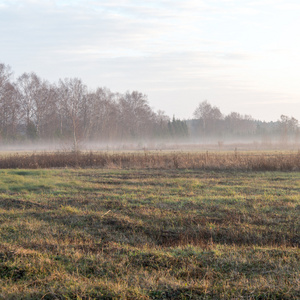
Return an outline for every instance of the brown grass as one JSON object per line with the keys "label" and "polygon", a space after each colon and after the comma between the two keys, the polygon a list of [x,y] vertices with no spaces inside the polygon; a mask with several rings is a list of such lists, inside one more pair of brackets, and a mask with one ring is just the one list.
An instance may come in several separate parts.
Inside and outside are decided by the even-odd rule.
{"label": "brown grass", "polygon": [[68,299],[72,300],[103,299],[171,299],[250,299],[300,299],[300,222],[299,218],[300,204],[300,172],[232,172],[197,170],[129,170],[73,169],[46,170],[0,170],[0,299]]}
{"label": "brown grass", "polygon": [[131,169],[191,169],[214,170],[235,170],[258,171],[300,171],[300,153],[277,153],[273,154],[267,153],[245,153],[236,151],[232,153],[200,153],[170,152],[166,153],[160,152],[130,153],[111,153],[107,152],[97,153],[90,152],[70,153],[65,152],[47,153],[21,154],[17,154],[5,156],[0,156],[0,168],[4,169],[19,168],[35,169],[40,168],[65,168],[63,167],[80,168]]}

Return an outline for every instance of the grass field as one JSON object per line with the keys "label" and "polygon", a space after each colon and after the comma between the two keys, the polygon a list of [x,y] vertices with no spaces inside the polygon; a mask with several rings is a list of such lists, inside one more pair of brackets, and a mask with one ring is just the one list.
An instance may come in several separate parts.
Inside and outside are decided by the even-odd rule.
{"label": "grass field", "polygon": [[172,169],[105,170],[101,169],[0,170],[0,299],[228,299],[300,299],[300,172],[272,172]]}
{"label": "grass field", "polygon": [[0,169],[9,169],[22,168],[26,169],[55,168],[73,167],[78,168],[95,168],[118,169],[186,169],[219,170],[269,171],[300,171],[300,151],[285,151],[281,152],[273,151],[247,151],[241,152],[237,151],[225,152],[209,152],[157,151],[138,151],[136,152],[56,152],[49,153],[45,152],[39,153],[16,153],[12,154],[0,152]]}

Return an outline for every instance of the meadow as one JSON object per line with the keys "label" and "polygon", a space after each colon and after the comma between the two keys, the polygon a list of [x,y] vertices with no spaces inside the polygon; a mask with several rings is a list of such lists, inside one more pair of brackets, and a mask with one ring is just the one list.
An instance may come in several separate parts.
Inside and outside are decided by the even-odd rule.
{"label": "meadow", "polygon": [[255,171],[300,171],[300,151],[227,151],[217,152],[201,151],[151,151],[143,150],[145,151],[112,152],[114,151],[96,152],[23,152],[10,154],[9,152],[0,153],[0,169],[13,168],[27,168],[31,169],[48,168],[94,168],[117,169],[190,169],[213,170],[232,170]]}
{"label": "meadow", "polygon": [[41,169],[43,160],[37,158],[37,154],[25,156],[36,162],[25,169],[12,169],[27,161],[15,159],[21,164],[4,168],[4,162],[12,162],[12,155],[0,158],[0,273],[0,299],[300,299],[300,191],[299,154],[294,154],[271,156],[253,155],[249,158],[240,154],[174,154],[113,154],[101,165],[80,167],[80,157],[102,161],[96,154],[87,153],[77,157],[76,165],[66,164],[67,168]]}

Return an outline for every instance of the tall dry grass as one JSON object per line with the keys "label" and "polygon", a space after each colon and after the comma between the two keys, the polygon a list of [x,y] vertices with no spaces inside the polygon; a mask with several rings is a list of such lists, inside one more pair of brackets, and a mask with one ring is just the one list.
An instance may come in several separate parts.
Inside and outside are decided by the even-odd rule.
{"label": "tall dry grass", "polygon": [[240,153],[236,151],[232,153],[192,153],[179,152],[167,153],[148,152],[142,153],[111,153],[107,152],[99,153],[95,153],[91,152],[87,153],[73,153],[61,152],[51,153],[17,154],[4,156],[0,156],[0,168],[4,169],[15,168],[26,168],[30,169],[45,168],[63,168],[67,167],[76,168],[106,168],[129,169],[191,169],[214,170],[278,171],[300,171],[300,153],[282,153],[278,154],[256,153]]}

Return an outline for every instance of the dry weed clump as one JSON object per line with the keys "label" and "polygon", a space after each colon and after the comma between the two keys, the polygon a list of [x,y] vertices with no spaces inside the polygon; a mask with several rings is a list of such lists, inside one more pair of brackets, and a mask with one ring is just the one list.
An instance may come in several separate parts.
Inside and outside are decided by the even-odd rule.
{"label": "dry weed clump", "polygon": [[291,154],[243,153],[233,152],[235,153],[207,153],[179,152],[159,153],[155,152],[139,153],[110,153],[106,152],[100,153],[95,153],[91,152],[87,153],[82,152],[76,153],[58,152],[54,153],[50,153],[18,154],[6,156],[0,156],[0,168],[4,169],[19,168],[35,169],[40,168],[63,168],[67,167],[76,168],[94,168],[117,169],[192,169],[215,170],[277,171],[300,171],[300,153]]}

